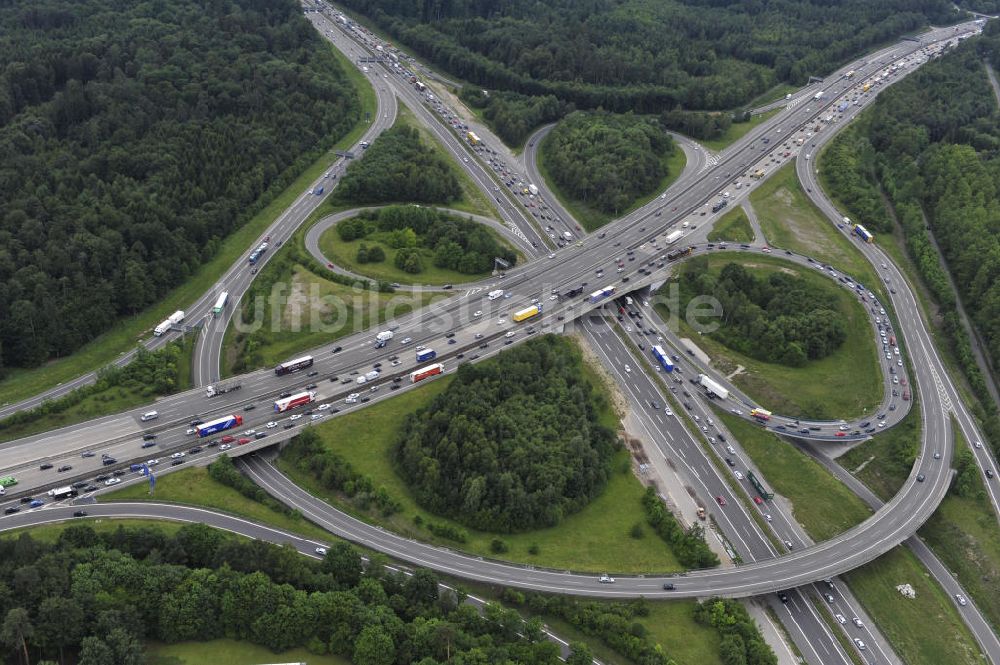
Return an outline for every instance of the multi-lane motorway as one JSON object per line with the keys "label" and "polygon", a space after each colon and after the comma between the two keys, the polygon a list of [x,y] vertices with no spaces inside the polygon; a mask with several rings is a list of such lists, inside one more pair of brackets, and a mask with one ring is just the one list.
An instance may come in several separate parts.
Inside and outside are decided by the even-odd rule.
{"label": "multi-lane motorway", "polygon": [[[647,278],[637,268],[652,271],[661,252],[647,242],[694,214],[736,175],[753,167],[760,155],[754,144],[769,134],[787,136],[812,125],[829,112],[825,104],[805,102],[782,112],[727,149],[701,178],[680,181],[668,194],[608,226],[600,235],[579,239],[549,258],[541,258],[491,283],[511,293],[510,299],[488,302],[482,292],[458,295],[397,321],[396,339],[412,338],[411,346],[394,343],[386,350],[373,349],[370,331],[342,339],[338,354],[328,347],[314,351],[316,376],[276,377],[269,369],[240,377],[241,392],[207,400],[200,389],[171,397],[156,405],[160,415],[156,453],[192,445],[184,432],[186,421],[241,410],[249,427],[261,427],[270,418],[263,413],[279,392],[315,380],[323,401],[340,400],[353,386],[344,387],[342,379],[396,354],[401,361],[395,372],[407,372],[417,365],[410,347],[422,343],[468,355],[464,360],[496,352],[511,331],[515,343],[528,334],[509,321],[509,312],[538,297],[547,305],[540,322],[533,325],[538,332],[558,329],[592,307],[584,301],[550,296],[585,284],[585,293],[613,282],[623,292]],[[865,523],[832,540],[779,557],[758,530],[743,530],[747,555],[759,548],[761,558],[738,568],[696,572],[674,579],[676,591],[663,591],[664,577],[621,578],[613,585],[600,585],[594,576],[526,569],[432,548],[349,520],[336,526],[336,532],[407,561],[475,579],[544,590],[607,596],[659,595],[690,596],[713,594],[744,596],[805,584],[860,565],[904,540],[930,515],[948,486],[948,464],[930,462],[930,445],[950,459],[952,443],[945,412],[959,402],[931,345],[910,335],[926,335],[914,301],[912,320],[901,315],[901,297],[891,302],[922,387],[944,385],[939,393],[946,402],[925,398],[920,403],[925,424],[923,455],[902,492]],[[134,457],[142,427],[136,418],[140,410],[12,444],[0,450],[0,468],[18,471],[27,487],[53,481],[29,468],[41,458],[74,456],[80,471],[89,474],[101,467],[95,458],[78,458],[87,449],[111,450],[126,459]],[[422,117],[483,190],[495,192],[502,218],[514,232],[521,232],[540,251],[550,241],[480,161],[429,109],[419,95],[390,68],[371,67],[376,89],[402,100]],[[951,28],[928,33],[918,42],[902,42],[850,66],[862,78],[938,39],[955,35]],[[204,382],[218,372],[218,342],[224,327],[220,321],[203,336],[199,375]],[[346,51],[362,48],[320,14],[311,15],[321,31]],[[276,224],[271,238],[286,238],[308,214],[305,194],[301,211],[287,213]],[[828,100],[850,88],[853,82],[838,77],[846,67],[812,90],[826,89]],[[225,285],[242,294],[251,278],[241,261],[242,272]],[[621,273],[615,272],[614,258],[633,256]],[[389,121],[389,101],[380,97],[380,119]],[[901,276],[895,278],[901,294],[912,298]],[[967,439],[978,440],[970,418]],[[281,486],[280,490],[293,497],[297,488]],[[206,307],[214,300],[215,290],[203,298]],[[390,389],[388,374],[378,398]],[[918,470],[926,476],[924,484],[914,481]],[[455,345],[447,344],[445,334],[454,332]],[[342,411],[363,406],[341,404]],[[30,513],[12,517],[30,521]],[[921,363],[927,368],[928,377],[920,374]],[[244,411],[251,404],[261,410]],[[701,233],[709,225],[699,222]]]}

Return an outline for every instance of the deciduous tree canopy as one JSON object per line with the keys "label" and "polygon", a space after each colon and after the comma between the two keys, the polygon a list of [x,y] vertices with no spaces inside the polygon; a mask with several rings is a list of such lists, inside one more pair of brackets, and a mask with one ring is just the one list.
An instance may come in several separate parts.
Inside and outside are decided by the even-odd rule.
{"label": "deciduous tree canopy", "polygon": [[334,194],[339,201],[355,204],[366,204],[396,202],[448,203],[461,197],[461,189],[451,163],[442,157],[430,147],[422,144],[418,130],[404,125],[397,125],[380,135],[365,153],[363,160],[352,162]]}
{"label": "deciduous tree canopy", "polygon": [[207,3],[190,0],[82,0],[75,2],[14,0],[0,4],[0,156],[0,340],[4,365],[30,366],[71,352],[109,328],[118,317],[140,311],[186,279],[218,250],[219,242],[359,119],[360,102],[336,61],[292,0],[216,0]]}
{"label": "deciduous tree canopy", "polygon": [[667,174],[666,158],[676,149],[672,140],[663,130],[655,119],[627,114],[591,113],[577,112],[568,116],[551,131],[541,145],[542,155],[546,169],[557,185],[567,194],[605,213],[619,214],[639,198],[652,192]]}
{"label": "deciduous tree canopy", "polygon": [[476,528],[510,532],[555,525],[566,515],[579,510],[603,490],[616,444],[614,433],[597,422],[601,397],[583,377],[581,356],[568,340],[553,335],[532,340],[484,363],[460,365],[455,381],[428,406],[407,418],[394,456],[399,472],[411,485],[419,502],[428,509]]}
{"label": "deciduous tree canopy", "polygon": [[788,274],[774,271],[760,278],[739,264],[729,263],[719,272],[709,271],[707,260],[703,257],[687,262],[682,273],[682,306],[694,295],[710,295],[718,300],[722,309],[721,326],[710,335],[730,348],[762,361],[797,366],[825,357],[841,346],[846,339],[846,331],[840,319],[834,294]]}

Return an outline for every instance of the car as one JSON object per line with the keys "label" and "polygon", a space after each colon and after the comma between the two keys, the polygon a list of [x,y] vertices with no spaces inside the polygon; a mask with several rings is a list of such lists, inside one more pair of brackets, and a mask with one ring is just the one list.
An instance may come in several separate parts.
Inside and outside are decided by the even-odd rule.
{"label": "car", "polygon": [[6,508],[4,512],[8,515],[16,513],[20,511],[20,507],[16,506],[11,506],[7,508]]}
{"label": "car", "polygon": [[[341,346],[337,346],[332,349],[331,353],[337,353],[341,351],[342,349],[342,347]],[[335,378],[337,377],[332,377]]]}
{"label": "car", "polygon": [[324,547],[316,547],[314,551],[317,555],[324,556],[326,556],[328,550]]}
{"label": "car", "polygon": [[982,443],[978,440],[974,442],[974,447],[977,449],[981,449],[982,447]]}
{"label": "car", "polygon": [[227,443],[220,445],[219,449],[222,451],[229,450],[232,446],[231,444]]}
{"label": "car", "polygon": [[717,502],[720,506],[724,506],[728,505],[726,500],[723,496],[720,495],[715,497]]}
{"label": "car", "polygon": [[788,603],[789,599],[788,595],[786,591],[781,591],[777,592],[779,599],[782,603]]}
{"label": "car", "polygon": [[88,485],[87,481],[79,481],[71,485],[75,489],[82,489]]}
{"label": "car", "polygon": [[967,605],[967,601],[965,597],[961,594],[955,594],[955,599],[957,603],[961,606],[965,606]]}
{"label": "car", "polygon": [[832,594],[826,593],[828,594],[824,594],[824,596],[828,603],[832,603],[831,604],[835,602],[834,596]]}
{"label": "car", "polygon": [[669,591],[671,590],[675,590],[675,585],[672,583],[667,582],[669,583],[663,583],[662,588]]}
{"label": "car", "polygon": [[185,433],[187,435],[191,435],[197,432],[196,431],[194,428],[188,428]]}
{"label": "car", "polygon": [[117,477],[112,477],[105,481],[105,486],[110,486],[121,483],[121,479]]}
{"label": "car", "polygon": [[83,517],[87,516],[87,512],[82,510],[78,510],[73,513],[74,518],[75,517]]}
{"label": "car", "polygon": [[864,641],[858,638],[854,638],[854,642],[858,649],[862,651],[866,650],[866,645]]}
{"label": "car", "polygon": [[44,501],[43,501],[39,499],[34,499],[29,502],[29,507],[33,508],[37,508],[40,507],[44,505]]}
{"label": "car", "polygon": [[242,437],[237,440],[237,445],[245,445],[251,443],[251,439],[247,437]]}
{"label": "car", "polygon": [[221,443],[226,444],[228,444],[232,443],[235,439],[235,437],[231,435],[225,435],[220,439]]}
{"label": "car", "polygon": [[863,623],[858,617],[854,617],[853,616],[852,621],[857,628],[863,628]]}
{"label": "car", "polygon": [[413,339],[409,337],[405,337],[407,338],[402,339],[400,343],[406,345],[404,344],[409,344],[412,340]]}
{"label": "car", "polygon": [[82,459],[83,458],[90,458],[95,456],[95,453],[91,451],[86,451],[81,454]]}
{"label": "car", "polygon": [[171,462],[171,466],[177,466],[183,464],[185,460],[181,459],[176,459]]}
{"label": "car", "polygon": [[188,454],[196,454],[202,451],[203,449],[199,446],[195,446],[188,450]]}
{"label": "car", "polygon": [[149,466],[154,466],[159,464],[160,460],[158,459],[151,459],[146,461],[146,465]]}
{"label": "car", "polygon": [[87,492],[93,492],[98,490],[98,486],[91,484],[90,484],[85,487],[84,491]]}
{"label": "car", "polygon": [[186,453],[182,451],[180,451],[173,453],[170,458],[174,458],[174,459],[183,457]]}
{"label": "car", "polygon": [[72,470],[73,466],[66,464],[68,465],[63,465],[58,468],[57,471],[61,473],[64,472]]}
{"label": "car", "polygon": [[600,583],[610,584],[615,582],[615,579],[606,573],[602,573],[599,579]]}
{"label": "car", "polygon": [[294,414],[288,418],[290,421],[294,421],[299,419],[302,418],[302,414]]}
{"label": "car", "polygon": [[157,445],[155,442],[151,441],[145,441],[141,446],[143,449],[153,447]]}
{"label": "car", "polygon": [[624,367],[625,372],[629,373],[631,372],[631,368],[629,364],[625,364]]}
{"label": "car", "polygon": [[795,548],[794,547],[793,543],[789,540],[785,540],[784,543],[787,549],[791,550]]}
{"label": "car", "polygon": [[266,425],[265,427],[268,429],[272,429],[276,427],[277,427],[277,422],[273,421],[269,421]]}
{"label": "car", "polygon": [[936,459],[941,459],[941,454],[939,451],[935,451],[933,454],[933,458]]}
{"label": "car", "polygon": [[143,440],[152,440],[157,438],[157,435],[153,433],[147,433],[142,436]]}

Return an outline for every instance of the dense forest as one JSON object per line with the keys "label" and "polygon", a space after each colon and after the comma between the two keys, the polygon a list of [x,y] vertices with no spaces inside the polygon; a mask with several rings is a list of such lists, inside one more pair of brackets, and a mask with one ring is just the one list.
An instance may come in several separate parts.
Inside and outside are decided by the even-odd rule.
{"label": "dense forest", "polygon": [[604,489],[610,472],[609,464],[617,445],[614,433],[597,422],[603,398],[582,375],[582,356],[569,340],[544,335],[485,362],[461,364],[453,382],[425,408],[407,416],[394,455],[399,474],[409,483],[419,503],[430,511],[454,519],[474,528],[497,532],[512,532],[556,525],[567,515],[584,507]]}
{"label": "dense forest", "polygon": [[396,125],[380,135],[366,151],[363,159],[351,163],[333,195],[339,201],[352,204],[369,204],[395,202],[448,203],[461,197],[461,188],[451,163],[432,148],[423,144],[417,129],[403,125]]}
{"label": "dense forest", "polygon": [[471,108],[480,109],[492,128],[505,143],[512,146],[521,145],[535,128],[543,124],[557,120],[573,109],[573,105],[562,102],[553,95],[531,96],[508,91],[496,91],[490,92],[467,85],[460,92],[460,98]]}
{"label": "dense forest", "polygon": [[[995,367],[1000,363],[1000,114],[983,63],[1000,69],[1000,25],[989,21],[982,36],[971,39],[891,87],[823,154],[821,171],[830,190],[852,216],[874,230],[885,232],[901,227],[907,250],[940,306],[939,322],[976,393],[986,394],[984,379],[976,364],[969,341],[955,310],[955,284],[966,310],[981,335]],[[992,440],[1000,446],[1000,423],[994,414],[985,419]],[[951,279],[939,260],[942,253]]]}
{"label": "dense forest", "polygon": [[399,41],[452,74],[483,87],[534,96],[551,95],[580,109],[602,109],[619,112],[655,113],[674,108],[714,110],[735,108],[783,81],[802,85],[810,75],[821,75],[868,48],[931,23],[941,24],[958,17],[949,0],[843,0],[825,4],[808,0],[771,0],[763,3],[722,0],[553,0],[543,3],[530,0],[425,2],[418,0],[346,0],[341,4],[368,16]]}
{"label": "dense forest", "polygon": [[[437,267],[452,270],[465,274],[479,274],[488,272],[493,268],[495,256],[501,258],[512,266],[517,263],[517,254],[513,249],[502,243],[481,224],[434,209],[410,205],[406,206],[390,206],[370,211],[365,211],[352,218],[339,222],[336,227],[338,236],[346,242],[362,239],[383,244],[397,251],[394,260],[397,268],[416,275],[424,269],[424,259],[428,259]],[[357,262],[370,263],[382,261],[386,255],[379,244],[369,246],[363,243],[358,250]]]}
{"label": "dense forest", "polygon": [[618,215],[642,197],[653,193],[668,173],[666,161],[676,148],[673,141],[654,118],[625,114],[575,112],[564,119],[547,135],[540,147],[542,162],[553,181],[564,193],[604,213]]}
{"label": "dense forest", "polygon": [[707,256],[689,261],[683,268],[681,283],[682,308],[696,295],[708,295],[718,300],[722,308],[721,326],[709,335],[732,349],[761,361],[800,367],[809,361],[824,358],[841,346],[846,340],[846,332],[837,308],[836,295],[785,272],[770,272],[761,277],[737,263],[728,263],[719,271],[709,270]]}
{"label": "dense forest", "polygon": [[182,282],[217,252],[221,240],[242,223],[360,118],[360,102],[335,59],[293,1],[221,0],[206,4],[192,0],[82,0],[75,2],[13,0],[0,4],[0,59],[4,64],[0,79],[0,358],[8,366],[32,366],[70,353],[112,326],[120,316],[137,313]]}
{"label": "dense forest", "polygon": [[539,618],[524,622],[517,612],[490,603],[481,614],[455,593],[441,591],[435,574],[421,569],[409,577],[386,569],[381,554],[364,570],[359,554],[343,541],[332,546],[322,561],[312,561],[291,548],[240,539],[202,525],[186,525],[169,537],[157,528],[125,528],[97,534],[89,525],[68,526],[52,544],[34,540],[29,534],[0,540],[0,643],[7,663],[74,662],[80,665],[140,665],[145,662],[143,640],[156,639],[167,643],[232,638],[265,646],[277,652],[301,646],[316,654],[336,653],[356,665],[434,665],[438,663],[559,665],[559,647],[543,639]]}

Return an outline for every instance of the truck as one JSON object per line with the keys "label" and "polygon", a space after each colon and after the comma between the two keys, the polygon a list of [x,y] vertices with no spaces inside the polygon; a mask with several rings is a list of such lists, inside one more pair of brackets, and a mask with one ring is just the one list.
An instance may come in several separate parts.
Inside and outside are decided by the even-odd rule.
{"label": "truck", "polygon": [[368,372],[363,376],[367,379],[365,380],[371,381],[377,379],[380,374],[378,370],[372,370]]}
{"label": "truck", "polygon": [[533,195],[537,196],[539,192],[539,190],[537,186],[533,184],[529,184],[528,186],[528,190],[531,195]]}
{"label": "truck", "polygon": [[594,292],[590,295],[589,300],[592,304],[600,301],[609,296],[613,295],[615,292],[615,286],[608,286]]}
{"label": "truck", "polygon": [[197,433],[199,437],[204,437],[209,436],[218,432],[242,425],[243,421],[242,415],[236,414],[232,414],[204,423],[200,424],[195,427]]}
{"label": "truck", "polygon": [[862,87],[862,91],[866,93],[870,90],[871,86],[871,82],[866,82]]}
{"label": "truck", "polygon": [[185,317],[184,311],[178,309],[154,329],[154,336],[160,336],[167,332],[174,326],[179,324],[184,321]]}
{"label": "truck", "polygon": [[304,391],[285,398],[274,401],[274,412],[281,413],[315,401],[316,392],[312,391]]}
{"label": "truck", "polygon": [[674,261],[691,254],[694,250],[694,246],[689,246],[689,247],[681,249],[676,250],[667,254],[667,261]]}
{"label": "truck", "polygon": [[865,227],[860,224],[856,224],[854,227],[854,233],[860,237],[864,242],[869,243],[873,243],[874,237]]}
{"label": "truck", "polygon": [[382,331],[376,334],[375,348],[384,348],[393,337],[393,331]]}
{"label": "truck", "polygon": [[305,356],[281,364],[275,367],[275,374],[278,376],[282,376],[286,374],[293,373],[312,366],[314,362],[313,356]]}
{"label": "truck", "polygon": [[220,395],[239,390],[241,389],[241,384],[237,383],[235,384],[231,384],[215,386],[210,385],[206,387],[206,397],[209,398]]}
{"label": "truck", "polygon": [[814,94],[813,98],[814,102],[819,100],[824,96],[825,92],[821,90]]}
{"label": "truck", "polygon": [[222,292],[219,296],[213,308],[213,317],[218,317],[222,312],[226,306],[228,301],[228,292]]}
{"label": "truck", "polygon": [[674,366],[669,356],[663,348],[659,345],[654,345],[651,350],[653,356],[659,363],[665,372],[673,372]]}
{"label": "truck", "polygon": [[573,237],[571,233],[567,231],[562,233],[563,237],[566,241],[570,241]]}
{"label": "truck", "polygon": [[480,144],[481,140],[476,133],[471,130],[467,132],[467,137],[468,141],[472,146],[476,146]]}
{"label": "truck", "polygon": [[666,243],[669,245],[673,244],[683,237],[684,233],[680,230],[675,230],[666,236]]}
{"label": "truck", "polygon": [[426,90],[426,85],[420,81],[416,81],[415,83],[415,87],[416,87],[418,91],[423,92]]}
{"label": "truck", "polygon": [[70,486],[64,486],[48,490],[47,495],[54,499],[62,499],[78,496],[78,491]]}
{"label": "truck", "polygon": [[436,352],[432,349],[426,348],[416,352],[416,362],[424,362],[436,358]]}
{"label": "truck", "polygon": [[764,422],[768,421],[772,415],[771,412],[763,408],[755,407],[750,412],[751,416],[759,421]]}
{"label": "truck", "polygon": [[0,487],[8,487],[16,485],[18,482],[15,476],[9,475],[7,476],[0,477]]}
{"label": "truck", "polygon": [[762,169],[758,169],[752,173],[750,177],[753,179],[759,179],[765,176],[765,171]]}
{"label": "truck", "polygon": [[503,297],[505,290],[499,289],[488,292],[488,299],[492,301],[497,299]]}
{"label": "truck", "polygon": [[698,382],[707,390],[709,394],[724,400],[728,399],[729,395],[729,391],[723,386],[706,375],[702,374],[698,374]]}
{"label": "truck", "polygon": [[727,206],[728,202],[725,200],[721,200],[714,204],[712,208],[712,212],[714,213],[718,212]]}
{"label": "truck", "polygon": [[411,384],[443,373],[443,364],[437,363],[416,370],[410,373]]}
{"label": "truck", "polygon": [[516,312],[512,315],[512,320],[516,322],[522,322],[533,317],[538,315],[542,310],[538,305],[531,305],[531,306]]}

